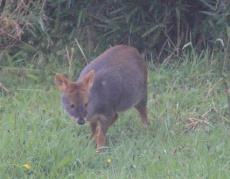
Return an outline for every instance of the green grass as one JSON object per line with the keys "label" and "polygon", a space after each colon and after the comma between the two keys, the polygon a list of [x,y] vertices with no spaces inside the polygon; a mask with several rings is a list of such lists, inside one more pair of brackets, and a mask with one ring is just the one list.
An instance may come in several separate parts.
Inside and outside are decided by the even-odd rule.
{"label": "green grass", "polygon": [[[226,98],[224,94],[221,79],[217,73],[215,61],[211,64],[205,59],[193,60],[169,66],[161,66],[155,70],[149,70],[149,99],[148,105],[151,124],[148,129],[144,129],[135,110],[131,109],[124,113],[120,114],[120,118],[110,129],[108,133],[109,147],[105,153],[95,154],[95,144],[89,139],[90,133],[88,126],[79,126],[69,119],[60,105],[59,94],[53,85],[52,78],[52,72],[47,69],[40,73],[30,72],[21,75],[5,70],[0,71],[0,81],[8,87],[14,94],[10,95],[1,92],[0,101],[0,178],[100,178],[183,178],[229,178],[230,174],[230,131],[229,120],[226,115],[227,109]],[[23,168],[24,163],[31,165],[31,169]],[[56,71],[65,71],[60,66]]]}

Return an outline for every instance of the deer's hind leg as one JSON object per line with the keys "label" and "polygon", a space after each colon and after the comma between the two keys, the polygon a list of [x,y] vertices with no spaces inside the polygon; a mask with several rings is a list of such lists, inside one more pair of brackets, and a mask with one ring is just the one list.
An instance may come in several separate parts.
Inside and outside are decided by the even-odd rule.
{"label": "deer's hind leg", "polygon": [[142,122],[143,122],[144,127],[146,127],[150,124],[149,123],[147,112],[147,92],[146,90],[146,95],[144,97],[135,107],[139,114]]}

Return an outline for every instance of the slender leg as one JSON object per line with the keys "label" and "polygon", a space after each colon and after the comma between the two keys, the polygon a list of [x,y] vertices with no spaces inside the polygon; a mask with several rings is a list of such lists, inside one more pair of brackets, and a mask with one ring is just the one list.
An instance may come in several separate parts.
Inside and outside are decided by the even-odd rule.
{"label": "slender leg", "polygon": [[109,119],[104,116],[100,116],[100,120],[99,118],[96,130],[96,139],[97,151],[98,153],[102,151],[103,150],[103,146],[105,146],[106,142],[106,133],[109,127],[116,121],[118,117],[117,113],[115,113],[113,117]]}
{"label": "slender leg", "polygon": [[91,134],[91,139],[95,140],[95,137],[97,136],[95,136],[97,128],[97,122],[90,122]]}
{"label": "slender leg", "polygon": [[103,147],[105,146],[106,142],[106,138],[105,131],[102,129],[105,128],[100,125],[99,124],[97,128],[96,141],[96,152],[99,153],[103,151]]}
{"label": "slender leg", "polygon": [[138,105],[140,106],[137,106],[135,107],[139,113],[140,115],[140,117],[144,125],[144,127],[146,127],[150,124],[149,123],[147,115],[147,110],[146,106]]}

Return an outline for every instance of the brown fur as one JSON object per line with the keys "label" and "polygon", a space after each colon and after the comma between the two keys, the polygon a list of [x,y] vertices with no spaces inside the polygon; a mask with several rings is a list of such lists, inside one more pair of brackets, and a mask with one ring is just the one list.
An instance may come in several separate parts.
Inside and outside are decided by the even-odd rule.
{"label": "brown fur", "polygon": [[64,108],[66,109],[68,113],[76,118],[79,124],[83,124],[85,117],[90,124],[92,133],[92,137],[95,141],[97,146],[97,151],[100,152],[106,143],[106,133],[108,129],[118,118],[118,112],[126,110],[132,106],[136,108],[145,127],[149,124],[147,114],[147,68],[143,58],[135,48],[122,45],[118,45],[107,50],[85,67],[78,78],[75,82],[70,81],[65,75],[59,74],[55,75],[55,82],[62,94]]}

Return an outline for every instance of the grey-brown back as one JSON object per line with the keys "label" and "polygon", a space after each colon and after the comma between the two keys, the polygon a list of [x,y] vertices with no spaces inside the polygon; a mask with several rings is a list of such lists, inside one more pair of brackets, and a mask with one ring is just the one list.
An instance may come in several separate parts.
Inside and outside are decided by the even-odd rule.
{"label": "grey-brown back", "polygon": [[92,116],[95,114],[103,114],[108,116],[117,112],[125,110],[133,106],[137,105],[141,103],[146,103],[147,99],[147,70],[146,65],[144,60],[139,53],[135,48],[123,45],[119,45],[111,48],[107,50],[86,66],[82,71],[80,75],[78,80],[81,80],[90,70],[95,70],[95,77],[93,86],[90,93],[90,99],[88,105],[88,117]]}

